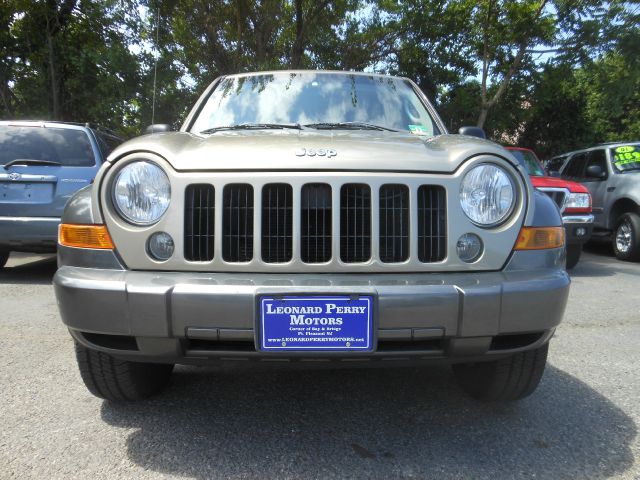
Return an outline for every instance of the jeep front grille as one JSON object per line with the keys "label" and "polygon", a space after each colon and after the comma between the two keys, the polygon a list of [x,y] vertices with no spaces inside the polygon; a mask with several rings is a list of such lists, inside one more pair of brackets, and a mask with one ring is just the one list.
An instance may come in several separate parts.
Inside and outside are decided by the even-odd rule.
{"label": "jeep front grille", "polygon": [[248,184],[231,184],[224,187],[223,198],[223,259],[227,262],[247,262],[253,259],[253,226],[254,196],[253,187]]}
{"label": "jeep front grille", "polygon": [[440,261],[446,257],[446,215],[445,192],[444,188],[439,186],[430,186],[424,185],[419,187],[418,192],[418,257],[420,262],[426,263]]}
{"label": "jeep front grille", "polygon": [[407,187],[403,185],[386,184],[380,188],[379,198],[379,224],[380,257],[381,261],[386,263],[407,261],[409,253],[409,192]]}
{"label": "jeep front grille", "polygon": [[185,191],[185,206],[184,229],[185,234],[184,249],[185,260],[193,261],[211,261],[214,257],[215,213],[215,190],[212,185],[204,184],[194,184],[187,187]]}
{"label": "jeep front grille", "polygon": [[346,184],[341,187],[340,206],[340,258],[345,263],[358,263],[368,261],[371,257],[371,191],[369,186],[365,184]]}
{"label": "jeep front grille", "polygon": [[[222,260],[228,264],[259,261],[265,264],[285,264],[294,261],[309,265],[339,262],[343,264],[365,264],[374,260],[387,264],[397,264],[416,259],[423,264],[443,261],[447,254],[446,196],[444,187],[437,185],[378,184],[374,186],[366,183],[310,183],[294,185],[283,183],[230,183],[225,185],[191,184],[185,189],[184,259],[191,262],[212,262],[216,256],[215,250],[220,248]],[[216,208],[221,209],[220,239],[215,239]],[[218,189],[223,191],[216,204],[215,197]]]}
{"label": "jeep front grille", "polygon": [[263,262],[271,263],[284,263],[290,261],[292,256],[292,187],[287,184],[266,184],[262,190],[262,237],[261,250]]}
{"label": "jeep front grille", "polygon": [[332,192],[330,184],[305,184],[301,189],[300,248],[301,259],[305,263],[324,263],[330,261],[332,254]]}

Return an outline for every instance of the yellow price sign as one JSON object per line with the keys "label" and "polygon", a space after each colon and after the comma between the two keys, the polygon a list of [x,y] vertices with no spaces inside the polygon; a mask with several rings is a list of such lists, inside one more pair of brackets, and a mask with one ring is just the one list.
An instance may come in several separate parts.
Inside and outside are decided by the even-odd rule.
{"label": "yellow price sign", "polygon": [[632,146],[620,146],[615,149],[615,152],[619,154],[629,153],[634,151],[636,147]]}

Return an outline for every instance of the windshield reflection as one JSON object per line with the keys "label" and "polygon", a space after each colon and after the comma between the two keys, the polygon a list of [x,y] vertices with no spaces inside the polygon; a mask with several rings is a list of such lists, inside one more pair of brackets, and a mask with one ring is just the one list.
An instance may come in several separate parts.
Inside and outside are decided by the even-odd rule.
{"label": "windshield reflection", "polygon": [[[285,72],[281,73],[229,77],[224,78],[212,93],[201,111],[191,130],[197,132],[242,124],[297,124],[301,125],[354,122],[368,123],[390,129],[430,136],[439,133],[427,110],[408,82],[401,79],[387,76],[314,72]],[[335,129],[347,128],[336,124]]]}

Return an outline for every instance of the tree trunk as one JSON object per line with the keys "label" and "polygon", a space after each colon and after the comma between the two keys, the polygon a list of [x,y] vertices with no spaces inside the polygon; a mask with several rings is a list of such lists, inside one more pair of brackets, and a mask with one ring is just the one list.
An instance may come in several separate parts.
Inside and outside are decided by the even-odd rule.
{"label": "tree trunk", "polygon": [[[477,123],[478,127],[483,128],[487,118],[488,112],[502,97],[513,75],[518,71],[521,62],[526,52],[530,38],[531,32],[529,31],[523,40],[518,46],[518,50],[511,65],[501,82],[496,92],[490,100],[487,100],[487,89],[489,62],[488,37],[487,33],[491,19],[491,8],[492,2],[489,2],[488,11],[485,28],[483,56],[483,70],[481,90],[481,111]],[[542,0],[531,22],[537,21],[541,14],[548,0]]]}
{"label": "tree trunk", "polygon": [[489,107],[485,105],[484,105],[480,107],[482,108],[481,109],[479,117],[477,121],[477,126],[481,128],[483,128],[487,118]]}
{"label": "tree trunk", "polygon": [[57,80],[54,53],[53,37],[51,33],[48,24],[47,26],[47,41],[49,65],[49,71],[51,94],[52,104],[52,120],[60,120],[60,107],[58,83]]}
{"label": "tree trunk", "polygon": [[294,69],[300,68],[301,61],[304,50],[304,24],[302,0],[295,0],[295,14],[296,36],[292,50],[290,63],[290,67]]}

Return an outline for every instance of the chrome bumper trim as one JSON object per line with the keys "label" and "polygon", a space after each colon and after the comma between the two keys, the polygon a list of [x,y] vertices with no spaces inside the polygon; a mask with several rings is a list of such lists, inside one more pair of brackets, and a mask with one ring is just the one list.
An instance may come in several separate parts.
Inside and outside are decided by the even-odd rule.
{"label": "chrome bumper trim", "polygon": [[563,216],[563,224],[588,224],[593,223],[595,217],[591,214],[583,214],[581,215],[573,215]]}

